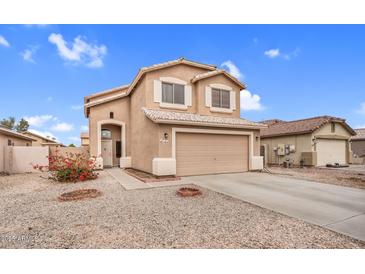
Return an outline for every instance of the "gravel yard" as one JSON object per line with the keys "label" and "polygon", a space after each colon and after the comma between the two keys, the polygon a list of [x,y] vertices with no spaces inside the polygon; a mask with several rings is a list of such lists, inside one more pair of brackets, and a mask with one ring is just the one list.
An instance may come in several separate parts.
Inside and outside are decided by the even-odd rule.
{"label": "gravel yard", "polygon": [[356,166],[351,166],[348,168],[319,168],[313,167],[295,168],[269,167],[269,169],[272,173],[280,175],[291,176],[295,178],[304,179],[325,183],[358,188],[365,189],[365,165],[358,165]]}
{"label": "gravel yard", "polygon": [[[100,177],[94,181],[72,184],[53,183],[35,174],[0,176],[0,247],[5,248],[365,248],[365,243],[314,225],[261,208],[202,188],[203,195],[190,198],[182,198],[175,195],[178,186],[126,191],[108,174],[101,172]],[[57,197],[62,193],[80,188],[95,188],[104,193],[99,198],[68,202],[58,202]]]}

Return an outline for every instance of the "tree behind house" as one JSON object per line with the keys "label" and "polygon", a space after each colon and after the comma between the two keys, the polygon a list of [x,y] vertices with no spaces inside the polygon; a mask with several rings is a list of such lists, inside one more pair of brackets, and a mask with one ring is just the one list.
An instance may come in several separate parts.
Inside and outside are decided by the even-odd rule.
{"label": "tree behind house", "polygon": [[23,118],[22,118],[15,127],[15,130],[18,132],[23,132],[28,130],[29,126],[29,125],[28,121]]}
{"label": "tree behind house", "polygon": [[16,122],[15,117],[8,117],[10,118],[5,118],[0,121],[0,125],[4,126],[11,130],[15,130],[18,132],[23,132],[28,130],[29,126],[29,125],[28,121],[23,118],[16,124]]}
{"label": "tree behind house", "polygon": [[5,119],[7,118],[2,119],[0,122],[1,125],[6,127],[12,130],[14,129],[15,125],[15,117],[8,117],[10,118]]}

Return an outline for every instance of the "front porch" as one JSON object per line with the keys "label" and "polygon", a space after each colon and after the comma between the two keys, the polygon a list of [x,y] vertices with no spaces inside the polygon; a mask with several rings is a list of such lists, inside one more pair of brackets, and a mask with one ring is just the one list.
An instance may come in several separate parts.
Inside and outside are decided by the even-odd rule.
{"label": "front porch", "polygon": [[126,168],[131,166],[131,157],[126,157],[126,127],[125,122],[112,119],[102,120],[97,122],[97,150],[96,167],[99,169],[114,167]]}

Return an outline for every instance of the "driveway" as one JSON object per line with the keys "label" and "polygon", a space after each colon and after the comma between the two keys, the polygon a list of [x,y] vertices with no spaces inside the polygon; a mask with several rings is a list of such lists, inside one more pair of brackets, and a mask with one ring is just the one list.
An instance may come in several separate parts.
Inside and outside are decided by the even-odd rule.
{"label": "driveway", "polygon": [[184,180],[217,192],[224,194],[288,215],[344,234],[365,241],[365,190],[346,187],[284,177],[264,173],[248,172],[246,173],[226,174],[185,177]]}

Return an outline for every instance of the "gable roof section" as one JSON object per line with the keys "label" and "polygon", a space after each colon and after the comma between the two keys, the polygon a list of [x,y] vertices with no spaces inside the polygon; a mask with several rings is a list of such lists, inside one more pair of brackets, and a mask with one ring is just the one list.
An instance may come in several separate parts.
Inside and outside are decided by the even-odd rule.
{"label": "gable roof section", "polygon": [[365,128],[360,128],[358,129],[354,129],[354,130],[356,134],[355,136],[351,137],[351,140],[365,140]]}
{"label": "gable roof section", "polygon": [[177,65],[182,64],[202,68],[213,71],[216,70],[216,66],[203,64],[193,61],[188,60],[182,57],[178,59],[166,62],[153,65],[146,67],[142,67],[138,72],[136,76],[128,89],[128,94],[132,92],[134,88],[145,73],[148,72]]}
{"label": "gable roof section", "polygon": [[[262,138],[269,137],[273,137],[289,135],[296,135],[301,134],[310,133],[320,128],[326,124],[330,122],[339,122],[353,135],[355,134],[354,130],[345,122],[345,119],[329,116],[320,116],[304,119],[299,120],[284,122],[279,122],[272,124],[266,129],[261,130],[260,134]],[[272,119],[268,121],[273,121]]]}
{"label": "gable roof section", "polygon": [[191,81],[193,83],[194,83],[203,79],[204,79],[218,75],[223,75],[227,77],[234,82],[243,89],[247,88],[246,87],[245,84],[240,81],[235,77],[229,73],[224,70],[218,69],[216,69],[216,70],[200,74],[196,75]]}
{"label": "gable roof section", "polygon": [[255,129],[266,128],[267,126],[263,124],[258,123],[249,121],[245,119],[237,118],[225,117],[202,115],[198,114],[177,112],[157,110],[152,109],[142,108],[147,118],[151,119],[154,123],[175,124],[195,125],[202,126],[222,127],[233,128],[246,128]]}
{"label": "gable roof section", "polygon": [[[188,60],[184,58],[180,58],[178,59],[162,63],[156,64],[146,67],[142,67],[138,72],[131,84],[118,87],[89,95],[84,97],[84,113],[87,118],[88,116],[88,111],[89,107],[105,103],[114,100],[127,96],[132,92],[134,88],[138,83],[145,73],[163,68],[169,67],[181,64],[184,64],[197,67],[202,68],[213,71],[216,70],[216,66],[212,65],[203,64],[198,62]],[[89,99],[97,97],[102,95],[106,95],[116,91],[120,91],[120,93],[99,99],[92,102],[88,102]]]}
{"label": "gable roof section", "polygon": [[0,126],[0,134],[2,134],[7,136],[11,136],[15,137],[29,141],[37,141],[33,139],[32,138],[25,135],[21,133],[19,133],[15,131],[14,131],[2,126]]}

